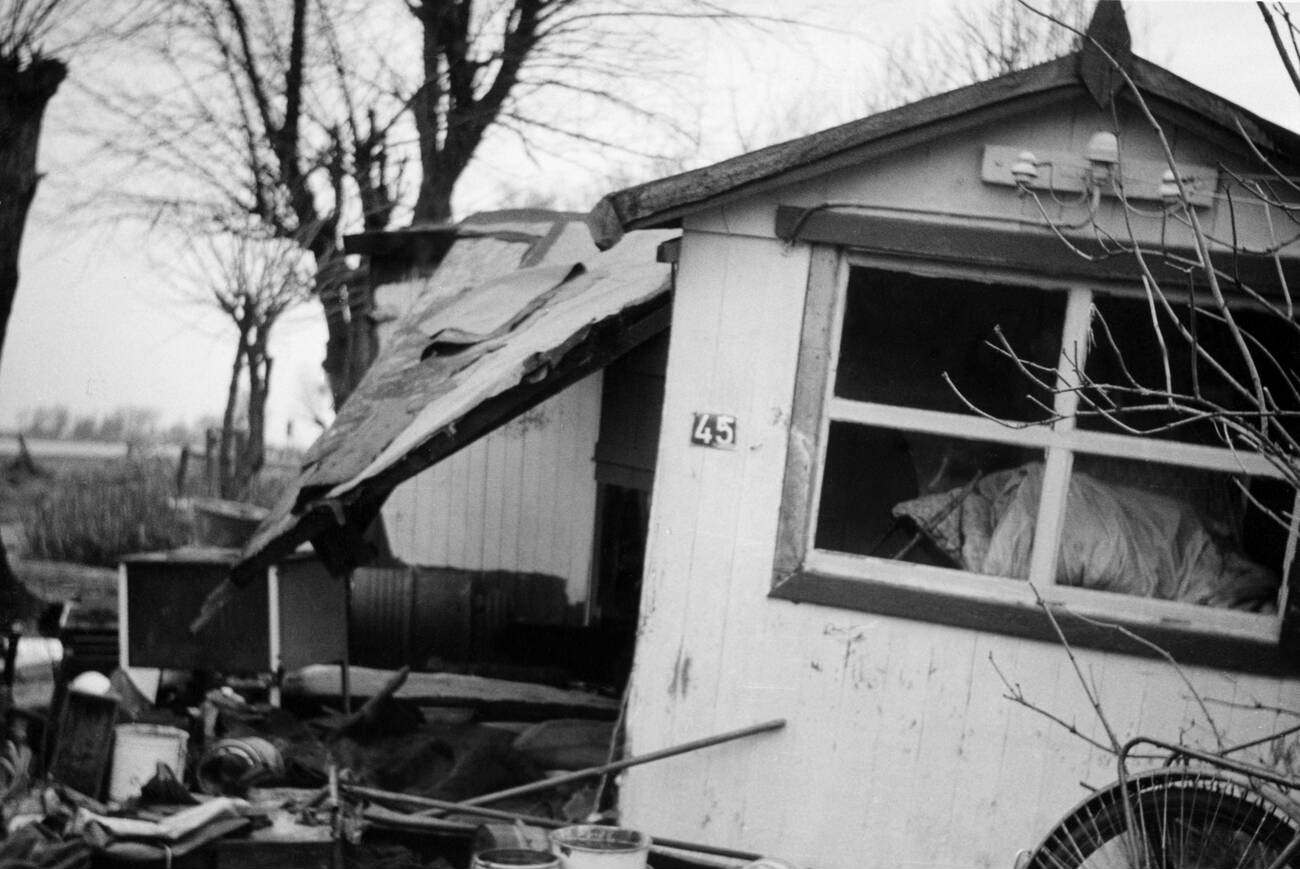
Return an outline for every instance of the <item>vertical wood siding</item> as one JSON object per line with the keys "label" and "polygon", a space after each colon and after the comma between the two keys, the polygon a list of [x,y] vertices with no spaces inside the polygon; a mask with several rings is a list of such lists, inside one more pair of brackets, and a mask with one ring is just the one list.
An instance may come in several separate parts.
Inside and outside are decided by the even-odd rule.
{"label": "vertical wood siding", "polygon": [[[763,852],[822,869],[913,866],[1010,867],[1018,848],[1031,847],[1086,791],[1116,778],[1112,760],[1055,724],[1009,701],[993,663],[1031,699],[1094,738],[1104,738],[1062,650],[1052,644],[768,598],[808,257],[808,246],[688,230],[679,273],[638,640],[628,719],[631,752],[640,753],[778,716],[788,719],[786,730],[631,769],[624,775],[621,796],[626,821],[652,833]],[[1213,745],[1204,717],[1179,677],[1162,662],[1083,650],[1078,656],[1122,735],[1145,733]],[[1190,668],[1186,673],[1202,694],[1217,701],[1300,707],[1298,683]],[[728,452],[689,446],[688,427],[692,411],[731,413],[739,418],[739,449]],[[1232,742],[1258,736],[1278,725],[1279,715],[1218,704],[1211,711]]]}
{"label": "vertical wood siding", "polygon": [[563,576],[571,603],[587,598],[595,516],[595,481],[592,461],[599,424],[601,375],[597,372],[479,441],[399,486],[384,504],[383,516],[394,554],[408,563],[474,570],[505,570]]}

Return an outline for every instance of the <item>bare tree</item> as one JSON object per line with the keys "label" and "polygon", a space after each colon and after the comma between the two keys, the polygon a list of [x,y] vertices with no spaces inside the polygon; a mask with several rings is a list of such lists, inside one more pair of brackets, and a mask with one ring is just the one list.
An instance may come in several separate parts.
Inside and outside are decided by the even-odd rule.
{"label": "bare tree", "polygon": [[[304,259],[309,255],[291,240],[258,238],[246,234],[204,238],[194,259],[195,280],[209,302],[215,305],[235,327],[237,340],[227,392],[218,447],[217,474],[220,496],[227,498],[244,498],[252,482],[265,462],[266,411],[273,361],[270,351],[271,332],[284,314],[310,298],[313,274]],[[244,415],[247,426],[247,438],[235,437],[241,396],[245,399]]]}
{"label": "bare tree", "polygon": [[[1036,12],[1055,27],[1086,41],[1088,53],[1101,57],[1117,76],[1115,88],[1136,105],[1148,129],[1155,134],[1167,168],[1161,190],[1165,208],[1155,214],[1126,195],[1123,179],[1124,137],[1117,124],[1116,170],[1106,192],[1120,204],[1126,232],[1117,237],[1100,225],[1094,213],[1090,222],[1107,255],[1131,254],[1138,266],[1149,309],[1146,337],[1159,351],[1159,365],[1149,369],[1130,362],[1103,313],[1094,312],[1093,339],[1113,360],[1104,379],[1084,365],[1072,366],[1077,383],[1068,388],[1079,397],[1078,415],[1095,417],[1128,434],[1159,435],[1200,427],[1210,430],[1223,446],[1264,456],[1293,491],[1300,491],[1300,369],[1294,347],[1300,346],[1300,323],[1282,257],[1295,244],[1300,223],[1300,187],[1289,168],[1264,152],[1248,128],[1255,123],[1241,114],[1233,119],[1243,148],[1254,157],[1249,172],[1222,165],[1221,190],[1214,191],[1235,226],[1248,207],[1258,210],[1272,229],[1272,243],[1255,249],[1235,238],[1215,237],[1198,214],[1189,175],[1175,155],[1169,135],[1123,62],[1130,49],[1126,27],[1118,34],[1098,15],[1086,34],[1046,10]],[[1185,229],[1192,239],[1192,256],[1174,256],[1173,263],[1205,290],[1189,295],[1186,283],[1175,285],[1156,276],[1158,261],[1170,262],[1170,252],[1137,239],[1136,220],[1155,217]],[[1292,84],[1300,92],[1295,60],[1300,34],[1284,6],[1257,3]],[[1243,277],[1242,265],[1247,258],[1271,260],[1275,267],[1268,277],[1273,286]],[[1029,365],[1021,365],[1023,372],[1051,390],[1060,390]],[[1291,526],[1291,511],[1269,511],[1285,527]],[[1097,256],[1080,249],[1063,236],[1061,241],[1083,257]],[[1038,201],[1038,194],[1026,185],[1024,192]]]}
{"label": "bare tree", "polygon": [[789,34],[808,25],[789,19],[755,14],[746,4],[724,0],[671,0],[655,3],[632,0],[510,0],[496,3],[471,0],[406,0],[422,32],[421,83],[409,100],[418,135],[422,177],[413,216],[415,222],[449,220],[453,190],[493,129],[515,138],[530,155],[548,151],[558,154],[595,148],[651,162],[673,156],[652,142],[663,137],[692,140],[681,109],[691,103],[685,87],[696,86],[694,58],[683,56],[673,40],[674,27],[715,27],[717,37]]}
{"label": "bare tree", "polygon": [[646,142],[665,130],[685,136],[668,78],[691,70],[665,29],[683,22],[787,29],[793,22],[747,14],[739,0],[676,0],[663,4],[614,0],[513,0],[492,4],[470,0],[416,0],[388,7],[398,17],[375,29],[386,10],[352,0],[297,0],[280,6],[259,0],[182,0],[168,13],[166,35],[151,54],[168,87],[127,99],[108,100],[137,128],[131,138],[107,137],[118,153],[183,184],[158,184],[131,197],[144,216],[210,232],[254,218],[278,237],[294,240],[312,253],[316,264],[316,288],[328,325],[325,367],[337,406],[346,398],[369,363],[374,347],[368,289],[343,259],[342,236],[347,230],[383,230],[401,207],[403,166],[419,164],[421,176],[412,218],[417,222],[450,220],[452,192],[491,134],[515,139],[531,160],[546,152],[570,160],[575,150],[615,147],[625,154],[651,158],[658,152]]}
{"label": "bare tree", "polygon": [[[251,221],[262,234],[292,241],[315,260],[314,291],[323,307],[328,333],[324,366],[337,404],[344,400],[370,361],[356,333],[370,327],[357,312],[364,289],[344,259],[341,236],[348,226],[376,229],[386,227],[397,199],[399,168],[388,160],[387,136],[401,105],[386,97],[384,88],[360,75],[335,18],[346,12],[343,2],[297,0],[285,5],[252,0],[185,0],[171,5],[165,23],[144,62],[159,74],[160,86],[133,95],[98,93],[100,100],[114,110],[118,126],[103,138],[111,151],[150,173],[137,173],[125,198],[134,214],[194,233],[244,232]],[[118,134],[123,121],[132,127],[129,138]]]}
{"label": "bare tree", "polygon": [[1080,38],[1074,34],[1085,25],[1097,0],[1048,0],[1042,6],[1049,15],[1072,26],[1074,31],[1059,26],[1023,7],[1017,0],[995,0],[991,3],[959,5],[934,23],[891,45],[885,55],[879,85],[872,88],[866,103],[875,112],[1032,66],[1077,50]]}
{"label": "bare tree", "polygon": [[[91,0],[11,0],[0,7],[0,355],[19,282],[19,254],[26,223],[41,177],[37,167],[37,155],[46,109],[69,73],[68,58],[137,33],[149,17],[149,9]],[[0,611],[27,613],[36,600],[13,575],[4,546],[0,540]]]}
{"label": "bare tree", "polygon": [[57,0],[47,0],[29,11],[17,8],[0,21],[0,128],[5,134],[0,140],[0,352],[17,289],[19,249],[28,212],[38,186],[37,151],[45,109],[67,74],[66,64],[62,60],[42,55],[40,45],[46,29],[41,22],[58,11]]}

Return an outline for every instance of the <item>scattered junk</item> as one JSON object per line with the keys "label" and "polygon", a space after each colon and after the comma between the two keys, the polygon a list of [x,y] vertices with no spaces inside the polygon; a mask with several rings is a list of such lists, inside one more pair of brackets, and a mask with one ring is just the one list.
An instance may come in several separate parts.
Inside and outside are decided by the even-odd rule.
{"label": "scattered junk", "polygon": [[632,829],[595,825],[577,825],[562,828],[551,833],[550,839],[560,857],[560,865],[565,869],[641,869],[646,866],[652,841],[646,834]]}
{"label": "scattered junk", "polygon": [[[20,708],[6,700],[7,737],[0,755],[0,865],[51,867],[141,865],[314,867],[347,865],[562,869],[628,869],[694,866],[690,854],[724,858],[738,866],[760,855],[670,839],[616,825],[611,776],[623,769],[778,730],[785,722],[771,721],[638,756],[617,759],[619,702],[587,692],[480,677],[357,668],[347,679],[338,666],[316,665],[285,675],[282,707],[271,702],[270,682],[185,671],[116,670],[109,676],[89,670],[57,681],[50,706]],[[507,721],[484,713],[504,710],[516,715]]]}
{"label": "scattered junk", "polygon": [[121,724],[114,728],[111,772],[107,793],[110,802],[123,803],[140,795],[146,785],[164,768],[173,773],[186,767],[188,734],[179,728],[166,725],[148,724]]}

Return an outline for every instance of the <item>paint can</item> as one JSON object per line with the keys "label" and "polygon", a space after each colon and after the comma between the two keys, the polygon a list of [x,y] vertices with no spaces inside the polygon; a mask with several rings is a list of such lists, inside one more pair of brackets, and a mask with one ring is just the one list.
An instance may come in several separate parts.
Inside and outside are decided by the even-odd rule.
{"label": "paint can", "polygon": [[470,869],[557,869],[560,865],[559,858],[549,852],[518,848],[494,848],[474,853]]}
{"label": "paint can", "polygon": [[184,775],[188,734],[179,728],[150,724],[121,724],[114,729],[114,746],[109,782],[109,800],[119,803],[138,796],[144,784],[154,777],[159,763],[166,764],[178,778]]}
{"label": "paint can", "polygon": [[626,828],[595,825],[576,825],[555,830],[551,834],[552,847],[560,857],[559,869],[645,869],[651,842],[650,837],[644,833]]}

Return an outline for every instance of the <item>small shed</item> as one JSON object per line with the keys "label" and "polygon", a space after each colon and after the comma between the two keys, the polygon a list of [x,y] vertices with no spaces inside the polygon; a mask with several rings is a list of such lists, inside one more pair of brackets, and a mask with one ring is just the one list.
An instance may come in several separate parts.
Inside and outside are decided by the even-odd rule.
{"label": "small shed", "polygon": [[[589,216],[599,245],[632,228],[681,228],[665,398],[628,717],[631,748],[642,753],[705,733],[780,716],[790,721],[784,733],[698,758],[629,770],[619,795],[626,817],[662,834],[747,847],[825,869],[877,866],[1009,866],[1092,788],[1115,780],[1114,758],[1079,737],[1107,741],[1037,595],[1055,608],[1080,668],[1119,735],[1151,734],[1211,746],[1249,741],[1293,723],[1277,709],[1299,709],[1295,452],[1249,448],[1200,423],[1176,422],[1138,390],[1111,392],[1133,415],[1096,413],[1097,384],[1162,383],[1207,378],[1198,388],[1225,409],[1240,406],[1217,372],[1176,335],[1192,298],[1205,303],[1212,291],[1197,265],[1208,252],[1233,317],[1259,339],[1262,379],[1296,412],[1285,382],[1300,370],[1288,292],[1300,273],[1292,210],[1248,191],[1265,177],[1294,176],[1300,139],[1130,53],[1119,3],[1101,3],[1081,52],[709,167],[609,194]],[[1227,340],[1211,301],[1201,307],[1197,343],[1213,355]],[[1154,281],[1176,302],[1153,334]],[[1273,747],[1255,758],[1285,766],[1291,749]],[[1199,251],[1189,221],[1202,226],[1211,248]],[[1181,671],[1154,653],[1155,644],[1175,655]],[[1185,184],[1174,186],[1166,144]]]}
{"label": "small shed", "polygon": [[[1120,5],[1103,1],[1079,53],[694,171],[609,194],[587,217],[595,242],[614,259],[588,261],[589,279],[523,294],[546,310],[582,312],[552,333],[527,318],[460,358],[437,352],[437,331],[414,332],[400,365],[371,372],[373,393],[386,403],[344,414],[316,451],[302,485],[246,552],[237,579],[283,546],[309,539],[339,567],[357,550],[348,543],[399,482],[663,332],[671,318],[627,715],[629,750],[638,754],[780,716],[783,731],[627,771],[619,791],[624,820],[656,834],[779,855],[805,866],[1008,866],[1088,791],[1116,777],[1100,725],[1078,686],[1076,663],[1117,732],[1232,745],[1269,734],[1298,707],[1295,487],[1284,460],[1132,401],[1126,410],[1153,415],[1125,430],[1111,413],[1080,414],[1092,385],[1139,377],[1210,378],[1164,331],[1151,335],[1152,281],[1168,289],[1171,324],[1211,291],[1195,265],[1210,260],[1227,288],[1224,307],[1249,326],[1279,371],[1298,371],[1297,342],[1271,318],[1300,274],[1300,253],[1285,205],[1240,194],[1269,171],[1295,177],[1300,139],[1132,54]],[[1225,340],[1212,317],[1198,319],[1199,347]],[[1196,386],[1231,410],[1236,399],[1209,381]],[[1054,610],[1075,657],[1068,657],[1039,598]],[[1256,760],[1284,765],[1291,752],[1257,749]],[[635,384],[600,404],[635,404]],[[486,390],[473,375],[499,356]],[[1208,250],[1178,217],[1204,227]],[[670,246],[644,231],[681,233]]]}

